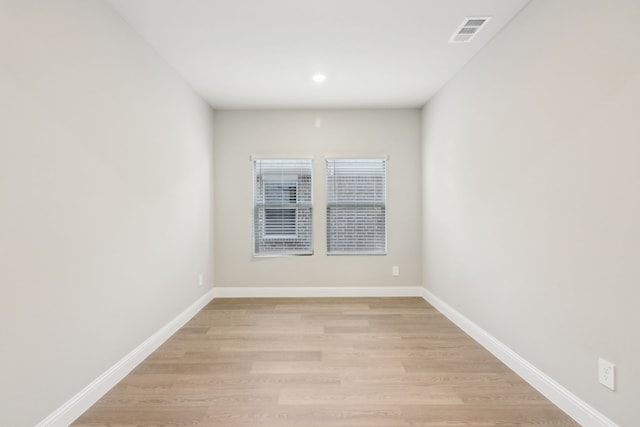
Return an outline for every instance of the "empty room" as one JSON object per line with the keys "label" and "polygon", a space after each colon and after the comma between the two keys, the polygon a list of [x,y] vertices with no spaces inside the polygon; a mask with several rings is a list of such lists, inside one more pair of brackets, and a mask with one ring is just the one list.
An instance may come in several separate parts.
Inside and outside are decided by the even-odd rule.
{"label": "empty room", "polygon": [[640,1],[631,0],[0,0],[0,427],[120,426],[425,427],[551,426],[630,427],[640,425],[640,179]]}

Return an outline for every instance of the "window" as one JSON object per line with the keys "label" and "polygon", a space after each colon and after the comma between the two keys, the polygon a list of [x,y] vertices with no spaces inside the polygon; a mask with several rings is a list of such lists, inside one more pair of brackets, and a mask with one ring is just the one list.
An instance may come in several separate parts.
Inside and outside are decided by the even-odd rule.
{"label": "window", "polygon": [[253,161],[254,173],[254,255],[304,255],[313,253],[312,240],[312,160],[287,160],[257,159]]}
{"label": "window", "polygon": [[[263,236],[272,238],[283,237],[297,237],[297,208],[283,208],[283,206],[297,205],[298,176],[290,176],[268,175],[262,175],[265,205]],[[276,208],[268,206],[277,206]]]}
{"label": "window", "polygon": [[386,159],[327,159],[326,164],[327,186],[327,250],[329,255],[353,254],[368,255],[386,255]]}

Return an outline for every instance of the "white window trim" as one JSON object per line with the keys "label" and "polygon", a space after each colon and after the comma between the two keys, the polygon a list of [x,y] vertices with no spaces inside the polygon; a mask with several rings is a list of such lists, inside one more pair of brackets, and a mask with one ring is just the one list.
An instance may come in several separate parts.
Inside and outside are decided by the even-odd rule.
{"label": "white window trim", "polygon": [[[252,187],[253,201],[252,199],[253,210],[252,227],[251,231],[252,241],[252,256],[258,258],[278,257],[301,256],[310,256],[314,254],[314,232],[313,228],[314,194],[314,174],[315,164],[313,156],[296,156],[274,155],[251,155],[250,158],[253,178]],[[268,160],[275,161],[279,160],[286,161],[302,161],[309,162],[311,182],[310,187],[310,198],[308,202],[301,202],[296,204],[296,229],[299,224],[299,208],[306,208],[310,209],[311,216],[310,229],[310,237],[309,250],[303,251],[279,252],[256,252],[257,237],[256,234],[256,223],[255,225],[257,211],[261,208],[256,205],[256,184],[257,178],[255,166],[255,161]],[[265,236],[263,232],[259,239],[275,241],[300,238],[297,228],[296,235],[276,236]],[[297,179],[299,175],[288,175]]]}
{"label": "white window trim", "polygon": [[330,206],[340,206],[340,204],[332,203],[328,202],[329,196],[329,184],[328,163],[331,161],[370,161],[377,160],[384,161],[384,198],[383,202],[376,202],[365,205],[354,202],[354,206],[363,206],[371,207],[380,206],[384,207],[384,220],[385,224],[384,231],[384,250],[375,252],[365,251],[358,252],[356,251],[330,251],[328,241],[330,229],[329,224],[329,218],[327,212],[325,236],[327,240],[327,256],[386,256],[388,252],[388,203],[387,199],[388,187],[388,162],[389,156],[364,156],[360,155],[358,156],[329,156],[325,157],[324,167],[325,171],[325,182],[326,210],[328,211]]}

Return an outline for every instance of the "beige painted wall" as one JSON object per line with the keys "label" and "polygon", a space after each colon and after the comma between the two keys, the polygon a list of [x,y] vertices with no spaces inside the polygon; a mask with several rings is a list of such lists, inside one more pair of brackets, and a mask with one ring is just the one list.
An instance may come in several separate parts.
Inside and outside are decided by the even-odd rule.
{"label": "beige painted wall", "polygon": [[211,284],[212,180],[212,110],[101,0],[3,0],[0,4],[0,318],[0,426],[25,427],[38,423],[204,294],[209,285],[198,288],[198,273],[204,273],[206,283]]}
{"label": "beige painted wall", "polygon": [[[610,2],[574,0],[557,1],[535,0],[424,108],[424,281],[427,288],[581,398],[622,426],[637,425],[640,414],[640,342],[636,328],[640,325],[640,164],[640,50],[634,28],[640,15],[640,3],[631,0]],[[597,358],[601,356],[618,365],[618,391],[612,392],[597,383]]]}
{"label": "beige painted wall", "polygon": [[[379,110],[355,111],[217,111],[215,137],[215,201],[216,265],[215,285],[225,287],[259,286],[264,287],[347,286],[418,286],[421,281],[420,122],[420,110]],[[324,159],[328,156],[375,156],[388,155],[388,256],[327,256],[325,236],[325,189]],[[252,258],[252,155],[314,157],[314,227],[315,255],[306,257]],[[398,277],[392,277],[392,265],[398,265],[402,274]],[[322,127],[316,128],[316,119],[320,120]]]}

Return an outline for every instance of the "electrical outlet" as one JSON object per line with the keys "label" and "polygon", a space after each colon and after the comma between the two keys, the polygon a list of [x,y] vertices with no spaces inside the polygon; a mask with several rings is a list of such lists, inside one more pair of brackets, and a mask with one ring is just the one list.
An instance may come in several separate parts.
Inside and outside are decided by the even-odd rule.
{"label": "electrical outlet", "polygon": [[615,365],[605,359],[599,358],[598,365],[598,378],[600,383],[611,390],[615,390]]}
{"label": "electrical outlet", "polygon": [[200,274],[199,276],[199,280],[198,285],[199,287],[203,286],[203,274]]}
{"label": "electrical outlet", "polygon": [[395,276],[399,276],[400,274],[399,266],[393,266],[392,269],[392,275]]}

